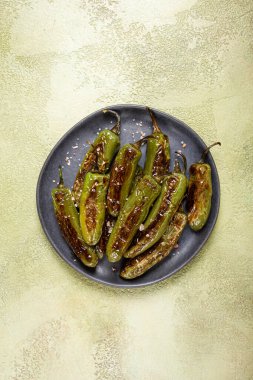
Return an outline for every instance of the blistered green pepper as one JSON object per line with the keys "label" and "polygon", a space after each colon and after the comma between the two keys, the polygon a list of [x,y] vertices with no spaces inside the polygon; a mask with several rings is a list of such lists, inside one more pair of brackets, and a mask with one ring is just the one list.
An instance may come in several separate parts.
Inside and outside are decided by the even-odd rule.
{"label": "blistered green pepper", "polygon": [[206,156],[210,148],[216,145],[221,145],[221,142],[216,142],[208,147],[203,153],[200,161],[191,165],[189,172],[190,172],[189,187],[188,191],[187,206],[189,212],[188,215],[188,222],[192,230],[197,231],[203,228],[206,223],[210,213],[211,208],[212,192],[212,184],[211,169],[210,165],[204,162]]}
{"label": "blistered green pepper", "polygon": [[136,257],[129,260],[127,262],[121,271],[120,276],[125,279],[133,279],[142,275],[145,273],[151,268],[168,256],[177,243],[182,233],[187,221],[187,217],[184,213],[180,211],[175,214],[172,220],[161,239],[151,248],[145,252]]}
{"label": "blistered green pepper", "polygon": [[144,170],[144,174],[152,175],[160,184],[162,182],[163,178],[168,172],[170,161],[170,148],[168,136],[164,135],[159,127],[156,119],[151,109],[147,107],[153,124],[153,132],[152,136],[155,138],[148,140],[147,145],[146,160]]}
{"label": "blistered green pepper", "polygon": [[107,207],[109,214],[115,217],[117,216],[124,205],[127,198],[129,194],[136,171],[138,163],[140,159],[142,154],[140,148],[143,142],[143,139],[135,143],[129,143],[123,146],[119,151],[115,159],[111,169],[110,175],[110,179],[107,197]]}
{"label": "blistered green pepper", "polygon": [[118,113],[114,111],[110,110],[104,110],[103,113],[109,113],[115,116],[117,120],[115,125],[111,130],[107,129],[102,130],[91,146],[89,150],[86,154],[77,173],[75,181],[73,187],[73,194],[75,198],[77,206],[79,204],[84,180],[86,173],[92,171],[92,172],[105,173],[109,170],[110,165],[115,155],[119,148],[120,144],[119,133],[120,135],[120,117]]}
{"label": "blistered green pepper", "polygon": [[106,252],[109,261],[114,262],[119,261],[130,245],[132,240],[140,225],[145,219],[152,204],[159,194],[161,189],[159,185],[151,176],[146,175],[141,178],[136,187],[129,197],[123,208],[121,210],[111,234],[107,245]]}
{"label": "blistered green pepper", "polygon": [[73,197],[70,190],[64,186],[61,166],[59,169],[59,176],[60,178],[58,187],[52,190],[52,196],[55,214],[63,235],[68,244],[72,249],[76,256],[81,260],[83,264],[89,267],[95,267],[98,261],[98,257],[94,249],[86,244],[83,239],[79,221],[79,217],[78,213],[74,204]]}
{"label": "blistered green pepper", "polygon": [[187,179],[186,174],[181,172],[178,160],[175,160],[174,172],[171,174],[165,177],[162,183],[162,187],[161,192],[148,216],[132,246],[125,252],[124,257],[128,258],[132,258],[142,253],[154,245],[161,237],[179,207],[187,189]]}
{"label": "blistered green pepper", "polygon": [[105,217],[106,195],[109,182],[109,174],[101,174],[88,172],[85,176],[82,193],[80,201],[80,222],[82,234],[84,240],[87,244],[92,245],[97,244],[101,236]]}

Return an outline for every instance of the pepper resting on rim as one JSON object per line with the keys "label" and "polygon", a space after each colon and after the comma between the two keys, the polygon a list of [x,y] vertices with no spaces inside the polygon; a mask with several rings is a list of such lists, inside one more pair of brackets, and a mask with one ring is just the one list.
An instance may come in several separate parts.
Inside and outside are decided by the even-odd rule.
{"label": "pepper resting on rim", "polygon": [[85,265],[89,267],[95,267],[98,262],[98,258],[96,253],[94,249],[86,244],[83,239],[80,225],[79,220],[79,216],[74,203],[73,199],[73,195],[71,194],[71,190],[65,187],[63,179],[62,170],[59,166],[59,185],[52,190],[52,198],[56,217],[62,233],[69,246],[70,246],[75,254],[81,261]]}
{"label": "pepper resting on rim", "polygon": [[191,165],[189,170],[190,174],[188,193],[187,201],[188,217],[188,222],[192,230],[197,231],[203,228],[207,221],[210,213],[211,208],[212,190],[212,182],[211,169],[210,165],[204,162],[206,156],[211,148],[216,145],[221,145],[221,142],[215,142],[205,149],[201,157],[200,161]]}

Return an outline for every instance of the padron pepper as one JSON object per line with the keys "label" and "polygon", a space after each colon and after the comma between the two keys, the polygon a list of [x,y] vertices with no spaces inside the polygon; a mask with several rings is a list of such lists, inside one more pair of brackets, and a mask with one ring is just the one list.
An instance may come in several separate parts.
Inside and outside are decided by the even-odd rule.
{"label": "padron pepper", "polygon": [[[186,166],[183,173],[180,168],[178,160],[176,159],[173,173],[165,177],[162,183],[162,187],[161,192],[147,218],[136,238],[132,246],[125,252],[124,257],[128,258],[132,258],[142,253],[154,245],[162,236],[181,203],[187,189],[187,178],[185,174]],[[186,163],[185,158],[184,159],[184,163]]]}
{"label": "padron pepper", "polygon": [[187,221],[187,216],[181,210],[175,214],[171,222],[167,227],[165,232],[160,240],[151,248],[138,256],[127,261],[120,273],[120,276],[125,279],[133,279],[142,275],[170,254],[173,249],[177,243],[182,233]]}
{"label": "padron pepper", "polygon": [[92,171],[92,172],[105,173],[109,170],[110,165],[115,155],[119,148],[120,144],[119,133],[120,135],[120,117],[118,113],[114,111],[105,109],[107,110],[103,110],[104,113],[109,113],[116,117],[116,123],[111,130],[107,129],[102,130],[97,137],[86,154],[77,173],[75,181],[73,187],[73,194],[75,198],[77,206],[79,204],[84,180],[86,173]]}
{"label": "padron pepper", "polygon": [[216,142],[208,147],[203,153],[199,162],[192,164],[189,169],[190,175],[188,193],[187,201],[188,217],[188,222],[192,230],[197,231],[203,228],[206,223],[210,213],[211,208],[212,192],[212,182],[211,169],[210,165],[204,162],[206,156],[210,149],[211,148],[216,145],[221,145],[221,142]]}
{"label": "padron pepper", "polygon": [[161,189],[160,185],[149,175],[144,175],[139,181],[134,190],[121,210],[118,217],[108,241],[106,252],[109,261],[114,262],[119,261],[128,248],[133,238],[139,227],[146,217],[152,204],[159,194]]}
{"label": "padron pepper", "polygon": [[70,246],[75,254],[81,261],[85,265],[89,267],[95,267],[98,262],[98,257],[94,249],[86,244],[83,239],[79,221],[79,216],[74,203],[73,199],[73,195],[71,194],[71,190],[65,187],[63,179],[62,170],[59,166],[59,185],[52,190],[52,196],[55,214],[62,233],[69,246]]}
{"label": "padron pepper", "polygon": [[[96,246],[96,251],[99,258],[102,259],[104,255],[106,252],[106,247],[108,240],[116,221],[116,218],[110,215],[108,211],[106,211],[106,215],[102,233],[101,237],[97,245]],[[132,182],[131,187],[130,194],[133,192],[137,184],[142,177],[143,175],[143,168],[139,165],[137,165],[134,178]]]}
{"label": "padron pepper", "polygon": [[109,174],[104,174],[92,173],[90,172],[86,174],[84,181],[81,198],[80,199],[80,222],[82,234],[84,240],[87,244],[92,246],[98,243],[101,236],[104,222],[105,218],[106,200],[106,196],[107,190],[109,183]]}
{"label": "padron pepper", "polygon": [[134,143],[129,143],[124,145],[119,151],[115,159],[110,172],[110,179],[108,191],[107,196],[107,209],[110,215],[117,217],[120,211],[124,205],[131,189],[132,183],[134,179],[136,172],[138,163],[141,157],[142,153],[140,149],[141,145],[147,140],[145,138]]}
{"label": "padron pepper", "polygon": [[152,121],[153,127],[153,139],[149,139],[147,145],[146,160],[144,169],[144,173],[152,176],[160,183],[162,182],[163,178],[168,172],[170,161],[170,146],[168,136],[164,135],[159,127],[156,119],[152,110],[147,107]]}

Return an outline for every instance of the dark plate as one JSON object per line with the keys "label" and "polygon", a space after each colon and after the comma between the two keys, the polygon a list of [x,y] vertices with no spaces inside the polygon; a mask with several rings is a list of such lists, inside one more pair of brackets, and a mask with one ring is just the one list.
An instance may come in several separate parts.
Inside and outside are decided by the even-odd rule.
{"label": "dark plate", "polygon": [[[70,187],[72,186],[79,164],[88,148],[88,141],[93,141],[100,129],[111,128],[113,117],[104,114],[99,110],[86,117],[69,130],[59,141],[48,156],[39,176],[37,187],[37,209],[42,226],[47,237],[57,252],[66,262],[83,275],[95,281],[116,287],[137,287],[149,285],[167,278],[183,267],[196,255],[207,240],[213,230],[219,211],[220,190],[218,174],[214,161],[209,152],[207,162],[211,165],[212,171],[213,195],[211,212],[207,224],[200,232],[194,233],[187,225],[179,242],[179,248],[175,249],[165,260],[140,277],[134,280],[124,280],[119,277],[119,272],[111,270],[113,265],[104,258],[95,269],[86,268],[82,263],[77,260],[63,238],[54,215],[51,197],[51,189],[57,185],[52,180],[58,180],[58,165],[63,163],[65,184]],[[154,110],[159,125],[164,133],[169,135],[171,147],[172,163],[175,150],[181,149],[188,159],[188,167],[192,163],[198,161],[203,150],[207,147],[200,137],[190,128],[186,124],[163,112]],[[151,122],[148,114],[144,106],[134,105],[119,105],[107,107],[120,112],[122,123],[121,143],[124,144],[141,138],[140,131],[150,134],[151,130]],[[145,147],[143,147],[143,155],[140,163],[143,165],[145,158]],[[70,157],[70,167],[65,161],[66,156]],[[187,144],[186,148],[182,150],[181,140]],[[117,263],[114,267],[120,269],[121,263]],[[79,148],[71,148],[77,144]]]}

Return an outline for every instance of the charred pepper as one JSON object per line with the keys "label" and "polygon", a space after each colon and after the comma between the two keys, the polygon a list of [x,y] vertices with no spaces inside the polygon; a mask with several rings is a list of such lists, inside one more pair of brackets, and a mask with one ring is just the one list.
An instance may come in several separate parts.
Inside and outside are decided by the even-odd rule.
{"label": "charred pepper", "polygon": [[142,139],[135,143],[129,143],[123,146],[119,151],[115,159],[111,169],[110,175],[110,179],[107,197],[107,208],[110,215],[117,217],[120,211],[124,205],[127,198],[129,194],[136,171],[138,163],[140,159],[142,154],[140,148],[144,141]]}
{"label": "charred pepper", "polygon": [[160,262],[169,255],[172,250],[177,243],[182,233],[187,221],[187,217],[184,213],[180,211],[175,214],[172,220],[161,239],[151,248],[145,252],[138,256],[129,260],[121,271],[120,276],[125,279],[133,279],[142,275],[155,265]]}
{"label": "charred pepper", "polygon": [[164,135],[159,127],[156,119],[152,110],[147,107],[149,113],[152,121],[153,127],[153,132],[152,136],[155,138],[148,140],[147,147],[146,160],[144,169],[144,173],[153,176],[160,184],[163,179],[164,175],[168,174],[168,170],[170,162],[170,148],[168,136]]}
{"label": "charred pepper", "polygon": [[162,236],[181,203],[187,189],[187,179],[186,174],[181,172],[178,160],[176,159],[173,173],[165,177],[162,186],[161,192],[147,218],[142,228],[134,242],[133,246],[129,248],[129,250],[125,252],[124,257],[128,258],[132,258],[142,253],[154,245]]}
{"label": "charred pepper", "polygon": [[106,213],[105,221],[104,223],[101,237],[97,245],[96,246],[96,251],[99,258],[102,259],[104,255],[106,252],[106,246],[110,235],[114,226],[116,219],[107,212]]}
{"label": "charred pepper", "polygon": [[98,259],[97,255],[94,249],[86,244],[83,239],[79,221],[79,216],[74,203],[72,195],[70,189],[66,188],[64,184],[61,167],[59,167],[59,176],[60,178],[58,187],[52,190],[52,196],[55,214],[63,235],[68,244],[72,249],[75,254],[81,261],[85,265],[89,267],[94,267],[97,265]]}
{"label": "charred pepper", "polygon": [[109,174],[101,174],[88,172],[85,176],[82,193],[80,201],[80,222],[82,234],[84,240],[87,244],[92,245],[97,244],[101,236],[104,222],[105,218],[105,210],[106,194],[109,182]]}
{"label": "charred pepper", "polygon": [[203,228],[206,223],[210,213],[211,208],[212,190],[212,184],[211,169],[210,165],[204,162],[206,156],[211,148],[216,145],[221,145],[221,142],[216,142],[208,147],[203,153],[199,162],[192,164],[189,171],[190,173],[189,185],[187,202],[188,216],[188,222],[192,230],[197,231]]}
{"label": "charred pepper", "polygon": [[109,113],[116,117],[116,123],[111,130],[107,129],[102,130],[91,146],[89,150],[86,154],[77,173],[75,181],[73,187],[73,194],[75,198],[77,205],[79,205],[84,180],[86,173],[91,171],[101,173],[106,173],[110,166],[111,162],[120,146],[120,141],[119,137],[120,131],[120,117],[118,113],[114,111],[105,109],[107,110],[103,110],[104,113]]}
{"label": "charred pepper", "polygon": [[161,189],[159,184],[149,175],[146,175],[142,177],[129,197],[123,208],[121,210],[111,234],[107,245],[106,252],[109,261],[114,262],[119,261],[130,245],[133,238],[139,227],[146,217],[152,204],[159,194]]}

